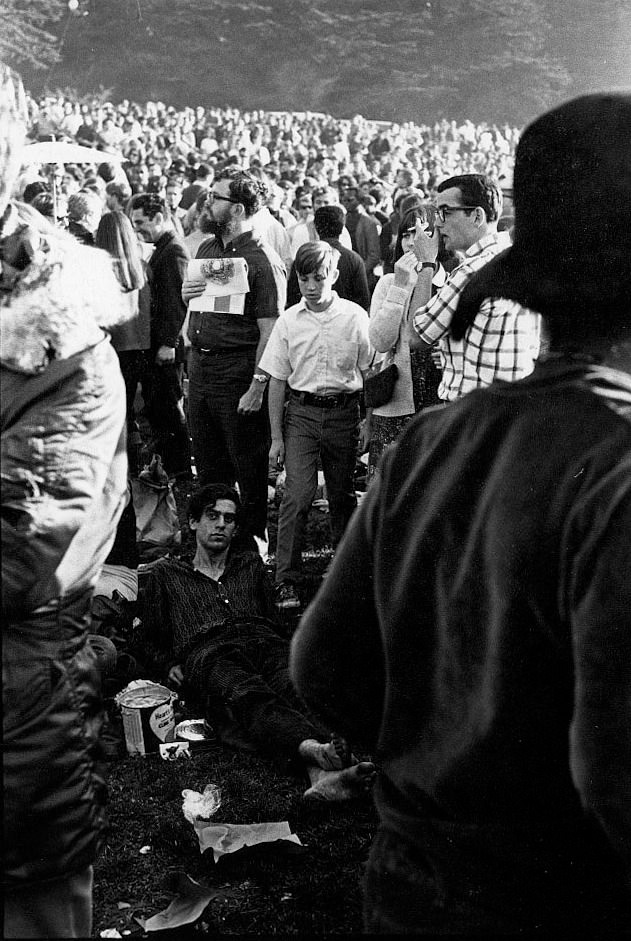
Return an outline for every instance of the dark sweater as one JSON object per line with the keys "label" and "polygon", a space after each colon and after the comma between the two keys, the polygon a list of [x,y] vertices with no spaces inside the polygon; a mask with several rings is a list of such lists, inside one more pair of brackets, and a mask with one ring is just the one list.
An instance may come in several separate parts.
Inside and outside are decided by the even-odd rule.
{"label": "dark sweater", "polygon": [[375,744],[382,773],[374,793],[383,826],[424,851],[431,847],[446,880],[472,859],[480,871],[510,875],[519,895],[536,884],[577,897],[591,885],[612,883],[631,868],[631,377],[615,371],[549,362],[518,383],[499,383],[415,419],[385,459],[379,476],[350,525],[325,582],[294,637],[292,671],[300,693],[333,726]]}

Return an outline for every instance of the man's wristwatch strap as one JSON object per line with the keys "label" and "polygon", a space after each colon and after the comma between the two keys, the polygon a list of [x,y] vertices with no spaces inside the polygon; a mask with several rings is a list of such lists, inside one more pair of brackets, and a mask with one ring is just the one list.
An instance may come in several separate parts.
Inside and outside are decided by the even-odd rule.
{"label": "man's wristwatch strap", "polygon": [[423,261],[416,264],[415,269],[417,273],[426,268],[431,268],[434,272],[436,267],[434,262],[427,261]]}

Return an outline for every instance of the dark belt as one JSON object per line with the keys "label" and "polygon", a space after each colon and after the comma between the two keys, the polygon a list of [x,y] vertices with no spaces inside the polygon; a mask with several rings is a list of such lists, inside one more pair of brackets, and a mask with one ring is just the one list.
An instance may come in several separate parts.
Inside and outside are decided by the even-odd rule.
{"label": "dark belt", "polygon": [[240,348],[229,349],[223,348],[203,348],[199,346],[193,345],[192,348],[195,352],[204,356],[223,356],[236,355],[240,356],[250,351],[249,350]]}
{"label": "dark belt", "polygon": [[342,393],[331,395],[319,395],[306,392],[300,392],[290,389],[291,397],[302,404],[325,409],[341,408],[354,402],[359,400],[359,392]]}

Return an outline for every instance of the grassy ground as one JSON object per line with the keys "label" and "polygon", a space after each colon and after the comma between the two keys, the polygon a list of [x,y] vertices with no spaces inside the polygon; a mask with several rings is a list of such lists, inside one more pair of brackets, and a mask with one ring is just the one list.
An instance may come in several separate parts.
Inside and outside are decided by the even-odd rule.
{"label": "grassy ground", "polygon": [[[279,775],[274,767],[256,755],[239,752],[220,746],[189,761],[165,762],[158,757],[127,758],[123,749],[109,764],[109,834],[95,867],[94,932],[97,937],[104,928],[117,928],[119,932],[143,933],[134,918],[145,918],[165,909],[174,896],[170,888],[174,872],[184,872],[217,893],[196,925],[168,933],[173,937],[189,937],[193,929],[196,934],[361,934],[361,878],[375,824],[375,812],[369,799],[341,805],[314,805],[301,800],[307,781]],[[274,849],[226,857],[215,865],[210,851],[201,856],[194,828],[183,816],[181,791],[186,788],[201,791],[208,782],[221,786],[223,802],[213,820],[218,823],[248,823],[287,820],[306,848],[303,854],[290,855]],[[302,596],[305,601],[313,594],[330,556],[327,515],[313,508],[309,525]],[[270,549],[275,549],[276,510],[270,506]],[[296,623],[286,616],[285,626],[289,634]],[[184,552],[190,547],[190,538],[184,530]],[[183,714],[196,716],[190,705]]]}

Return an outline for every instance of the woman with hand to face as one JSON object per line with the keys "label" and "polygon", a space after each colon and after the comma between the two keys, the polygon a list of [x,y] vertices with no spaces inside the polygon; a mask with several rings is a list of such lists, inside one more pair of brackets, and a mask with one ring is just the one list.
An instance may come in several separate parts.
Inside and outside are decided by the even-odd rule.
{"label": "woman with hand to face", "polygon": [[436,261],[439,243],[438,231],[433,231],[434,214],[432,207],[418,206],[409,210],[401,221],[394,252],[395,263],[394,274],[384,274],[376,286],[371,303],[369,334],[372,345],[379,352],[385,354],[383,363],[386,367],[392,362],[397,366],[398,374],[392,398],[384,405],[374,408],[368,416],[370,440],[368,468],[369,479],[374,476],[379,459],[385,448],[395,440],[399,433],[417,411],[438,401],[436,391],[441,377],[432,360],[430,351],[410,350],[410,341],[414,338],[410,321],[413,312],[428,301],[436,287],[444,283],[445,273],[441,265]]}

